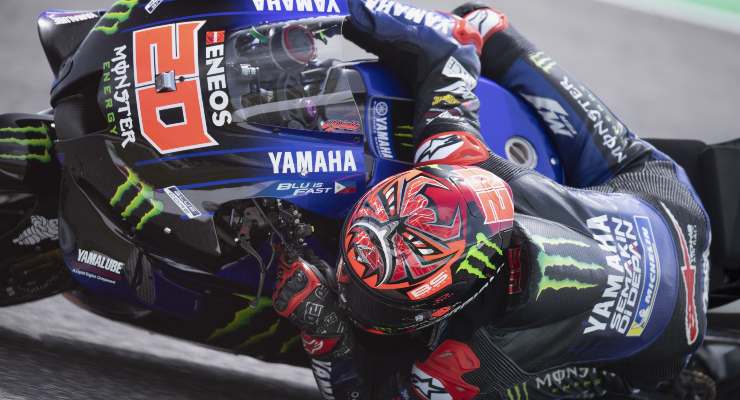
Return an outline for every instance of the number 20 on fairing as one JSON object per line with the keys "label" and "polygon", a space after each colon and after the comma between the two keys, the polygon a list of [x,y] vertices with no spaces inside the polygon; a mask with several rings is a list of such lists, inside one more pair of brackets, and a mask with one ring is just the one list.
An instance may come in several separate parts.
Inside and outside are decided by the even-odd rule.
{"label": "number 20 on fairing", "polygon": [[[205,118],[199,74],[198,51],[198,33],[206,21],[193,21],[159,26],[133,32],[134,52],[134,76],[136,97],[142,136],[158,151],[163,154],[219,145],[209,134]],[[158,92],[155,86],[155,79],[158,74],[174,71],[176,79],[176,90],[169,92]],[[175,122],[163,121],[162,112],[175,109],[180,111],[183,120]]]}

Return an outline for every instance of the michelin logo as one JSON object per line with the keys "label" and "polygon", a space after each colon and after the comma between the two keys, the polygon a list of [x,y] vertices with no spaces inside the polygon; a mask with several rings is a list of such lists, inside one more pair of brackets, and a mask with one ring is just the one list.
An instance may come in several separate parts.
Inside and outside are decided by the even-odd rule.
{"label": "michelin logo", "polygon": [[30,218],[31,226],[24,230],[17,238],[13,239],[13,243],[20,246],[31,246],[36,245],[45,240],[50,240],[54,241],[58,240],[58,219],[53,219],[49,220],[42,216],[35,216],[35,215]]}
{"label": "michelin logo", "polygon": [[337,0],[252,0],[256,11],[273,11],[280,12],[285,11],[308,12],[312,12],[332,14],[337,14],[342,13],[337,3]]}

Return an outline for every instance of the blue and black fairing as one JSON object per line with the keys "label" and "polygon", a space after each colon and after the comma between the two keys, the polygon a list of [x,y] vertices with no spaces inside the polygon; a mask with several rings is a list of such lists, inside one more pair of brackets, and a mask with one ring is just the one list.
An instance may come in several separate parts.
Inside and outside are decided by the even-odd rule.
{"label": "blue and black fairing", "polygon": [[[62,243],[68,267],[88,296],[122,305],[156,319],[176,319],[179,332],[169,333],[278,360],[283,342],[270,340],[239,347],[246,339],[265,326],[245,325],[233,334],[244,339],[213,337],[212,330],[224,327],[245,302],[254,302],[260,275],[258,258],[269,265],[273,245],[268,237],[252,244],[258,256],[246,254],[237,240],[243,229],[242,216],[254,211],[254,199],[281,199],[298,206],[307,220],[323,231],[314,237],[319,254],[332,264],[336,246],[334,239],[346,212],[368,188],[393,173],[410,168],[410,128],[413,106],[398,82],[376,63],[348,63],[334,44],[342,44],[341,23],[346,12],[345,1],[224,1],[214,4],[198,1],[165,1],[150,14],[141,0],[120,0],[98,21],[77,52],[62,65],[52,95],[59,141],[55,148],[65,160],[61,198]],[[137,84],[136,69],[142,56],[136,52],[135,35],[167,27],[173,32],[194,21],[197,76],[157,69],[156,96],[177,96],[177,86],[192,80],[198,83],[205,124],[210,141],[191,148],[168,149],[143,130],[138,90],[151,86]],[[478,89],[483,103],[483,135],[495,151],[506,153],[507,142],[516,137],[531,144],[529,161],[544,174],[559,180],[561,175],[557,158],[537,121],[515,97],[489,81],[482,81]],[[169,107],[156,115],[164,125],[184,123],[186,111],[172,112]],[[263,306],[264,321],[277,321],[277,316]],[[276,338],[295,333],[280,326]],[[264,293],[269,293],[274,277],[268,274]],[[300,51],[284,53],[286,40]],[[313,40],[317,54],[305,50]]]}

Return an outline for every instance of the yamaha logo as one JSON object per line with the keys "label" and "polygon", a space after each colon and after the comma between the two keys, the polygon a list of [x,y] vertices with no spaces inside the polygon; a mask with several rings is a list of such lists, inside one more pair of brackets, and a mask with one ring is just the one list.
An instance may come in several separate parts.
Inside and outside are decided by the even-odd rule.
{"label": "yamaha logo", "polygon": [[377,117],[383,117],[387,115],[389,111],[389,107],[387,103],[382,101],[380,101],[375,104],[375,113]]}

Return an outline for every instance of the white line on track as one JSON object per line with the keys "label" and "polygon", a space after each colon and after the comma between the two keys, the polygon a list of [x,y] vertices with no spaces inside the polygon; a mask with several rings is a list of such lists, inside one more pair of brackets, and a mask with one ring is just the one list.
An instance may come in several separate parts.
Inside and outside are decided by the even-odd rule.
{"label": "white line on track", "polygon": [[595,0],[601,2],[610,4],[615,6],[634,10],[649,14],[661,16],[735,34],[740,34],[740,16],[728,11],[723,11],[706,6],[692,3],[671,0]]}

